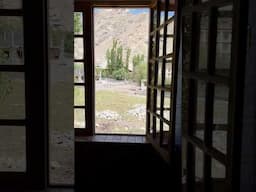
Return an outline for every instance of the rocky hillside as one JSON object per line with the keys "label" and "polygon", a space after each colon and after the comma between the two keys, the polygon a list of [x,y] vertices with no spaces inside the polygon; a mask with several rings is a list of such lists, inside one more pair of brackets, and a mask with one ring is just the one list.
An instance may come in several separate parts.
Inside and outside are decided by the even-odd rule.
{"label": "rocky hillside", "polygon": [[114,9],[97,9],[95,12],[95,23],[94,27],[95,35],[94,39],[95,43],[95,65],[105,67],[106,65],[106,61],[105,57],[107,49],[112,46],[113,39],[118,39],[122,44],[124,49],[130,48],[132,50],[131,53],[130,62],[133,55],[138,54],[144,54],[147,58],[148,48],[148,43],[149,21],[149,13],[139,13],[135,14],[131,13],[128,9],[120,9],[116,8]]}

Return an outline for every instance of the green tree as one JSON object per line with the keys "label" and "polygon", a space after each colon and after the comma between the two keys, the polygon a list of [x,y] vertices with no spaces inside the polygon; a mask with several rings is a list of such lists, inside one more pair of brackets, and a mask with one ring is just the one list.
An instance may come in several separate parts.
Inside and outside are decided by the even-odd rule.
{"label": "green tree", "polygon": [[123,48],[121,45],[117,47],[116,62],[115,70],[118,70],[123,68],[124,67],[123,58]]}
{"label": "green tree", "polygon": [[113,76],[114,79],[119,80],[125,80],[126,76],[126,72],[125,68],[121,68],[119,69],[114,71],[112,76]]}
{"label": "green tree", "polygon": [[129,47],[126,52],[125,65],[126,72],[128,72],[129,66],[129,62],[131,53],[131,49]]}
{"label": "green tree", "polygon": [[112,47],[106,51],[107,68],[108,72],[108,76],[119,80],[123,79],[119,77],[118,73],[123,73],[119,75],[122,76],[125,68],[123,60],[123,48],[119,41],[115,39],[114,38],[112,45]]}
{"label": "green tree", "polygon": [[136,54],[138,55],[134,55],[132,60],[133,66],[133,70],[132,77],[133,81],[134,81],[140,84],[141,80],[146,79],[147,75],[147,66],[145,61],[144,60],[144,55],[142,54]]}
{"label": "green tree", "polygon": [[139,54],[135,55],[134,54],[132,61],[133,65],[133,69],[134,68],[141,63],[144,62],[144,56],[142,53],[141,55]]}
{"label": "green tree", "polygon": [[142,82],[140,81],[147,78],[147,66],[145,62],[143,62],[139,64],[135,67],[133,75],[133,80],[139,84]]}

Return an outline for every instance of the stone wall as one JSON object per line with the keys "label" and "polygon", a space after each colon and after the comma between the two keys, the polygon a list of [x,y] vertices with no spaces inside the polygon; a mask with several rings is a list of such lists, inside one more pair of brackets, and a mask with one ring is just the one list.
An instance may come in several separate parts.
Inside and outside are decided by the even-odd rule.
{"label": "stone wall", "polygon": [[74,147],[73,102],[73,0],[49,0],[49,73],[50,109],[50,119],[49,117],[50,135],[50,183],[55,184],[74,184]]}

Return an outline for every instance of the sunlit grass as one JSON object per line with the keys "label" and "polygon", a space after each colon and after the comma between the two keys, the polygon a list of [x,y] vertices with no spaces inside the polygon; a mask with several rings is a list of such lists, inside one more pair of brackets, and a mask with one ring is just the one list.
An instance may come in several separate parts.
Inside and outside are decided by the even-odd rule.
{"label": "sunlit grass", "polygon": [[145,119],[140,119],[134,115],[128,113],[129,110],[134,109],[135,106],[140,105],[146,105],[146,96],[132,95],[128,93],[115,90],[116,91],[106,90],[100,90],[96,92],[96,113],[99,112],[108,110],[113,111],[119,114],[121,118],[118,120],[110,120],[96,117],[96,124],[103,124],[104,129],[96,127],[96,133],[110,133],[131,134],[145,134]]}
{"label": "sunlit grass", "polygon": [[130,95],[126,93],[116,91],[102,90],[101,90],[96,92],[96,111],[100,111],[109,110],[114,111],[122,115],[128,111],[128,110],[132,109],[135,105],[140,104],[144,104],[145,106],[146,101],[146,97],[144,96],[136,96]]}

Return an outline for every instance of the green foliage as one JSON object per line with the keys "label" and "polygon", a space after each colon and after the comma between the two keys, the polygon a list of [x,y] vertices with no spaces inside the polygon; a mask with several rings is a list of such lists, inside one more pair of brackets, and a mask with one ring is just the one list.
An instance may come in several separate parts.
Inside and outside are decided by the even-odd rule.
{"label": "green foliage", "polygon": [[83,70],[83,63],[76,63],[75,61],[74,65],[74,69],[75,71],[79,71]]}
{"label": "green foliage", "polygon": [[112,75],[114,79],[119,80],[125,80],[126,76],[126,72],[125,68],[121,68],[119,69],[114,71]]}
{"label": "green foliage", "polygon": [[125,64],[125,68],[128,73],[129,63],[131,53],[131,49],[129,47],[126,52]]}
{"label": "green foliage", "polygon": [[132,60],[133,64],[133,71],[131,76],[132,76],[133,81],[134,81],[140,84],[141,80],[146,79],[147,75],[147,66],[145,61],[144,60],[144,55],[142,55],[138,54],[134,56]]}
{"label": "green foliage", "polygon": [[[124,64],[126,63],[123,61],[123,48],[119,41],[115,39],[114,38],[113,43],[111,48],[107,50],[106,54],[107,64],[107,72],[104,74],[106,75],[117,80],[123,80],[126,78],[126,74],[128,70],[128,67],[127,63],[125,66]],[[129,63],[129,54],[130,54],[129,52],[127,56],[126,54],[126,62],[127,62],[127,58]],[[127,70],[126,67],[126,66],[127,65],[127,66]]]}
{"label": "green foliage", "polygon": [[134,68],[140,64],[140,63],[144,62],[144,55],[142,54],[143,55],[138,54],[134,56],[132,60],[133,65],[133,69]]}
{"label": "green foliage", "polygon": [[103,69],[99,67],[96,67],[95,70],[95,79],[99,80],[101,78]]}
{"label": "green foliage", "polygon": [[108,70],[106,69],[102,69],[102,78],[106,78],[109,77]]}
{"label": "green foliage", "polygon": [[99,73],[103,70],[99,67],[95,67],[97,68],[95,70],[96,74],[101,74]]}
{"label": "green foliage", "polygon": [[122,59],[123,49],[121,44],[117,41],[119,40],[114,39],[113,42],[112,47],[109,49],[108,49],[106,53],[107,65],[110,74],[111,76],[113,72],[123,67],[123,63]]}
{"label": "green foliage", "polygon": [[137,82],[140,83],[142,79],[146,79],[147,68],[146,64],[144,60],[144,56],[143,54],[139,54],[135,55],[132,59],[133,69],[133,71],[130,75],[129,70],[129,63],[131,54],[131,50],[129,47],[126,51],[125,57],[123,61],[123,52],[124,50],[122,46],[118,40],[114,39],[112,45],[113,46],[106,51],[107,69],[103,71],[102,76],[103,77],[109,77],[118,80],[132,79],[132,80]]}
{"label": "green foliage", "polygon": [[147,66],[145,62],[142,62],[138,64],[135,68],[133,74],[133,80],[139,83],[139,84],[142,82],[140,81],[147,78]]}
{"label": "green foliage", "polygon": [[82,20],[80,13],[74,13],[74,31],[76,34],[80,34],[82,31],[82,25],[81,18]]}

